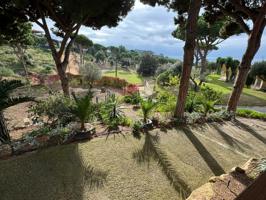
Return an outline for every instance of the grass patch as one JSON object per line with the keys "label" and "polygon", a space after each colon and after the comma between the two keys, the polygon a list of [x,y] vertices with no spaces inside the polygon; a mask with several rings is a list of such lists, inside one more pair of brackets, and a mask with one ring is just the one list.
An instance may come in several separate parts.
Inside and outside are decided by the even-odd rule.
{"label": "grass patch", "polygon": [[[57,199],[80,200],[86,199],[91,200],[101,200],[110,199],[121,200],[159,200],[163,199],[174,200],[181,200],[179,193],[170,182],[162,168],[152,158],[148,165],[145,163],[138,163],[133,157],[134,152],[143,147],[144,141],[144,136],[140,141],[135,139],[129,135],[121,136],[110,136],[108,140],[105,138],[98,138],[88,142],[59,146],[38,151],[34,153],[30,153],[0,162],[0,187],[1,199],[6,200],[17,199],[38,200]],[[197,130],[185,130],[173,129],[167,130],[167,135],[158,130],[153,130],[153,134],[159,133],[159,145],[164,155],[164,158],[171,167],[176,180],[180,180],[192,190],[207,182],[209,178],[215,174],[218,175],[222,171],[228,171],[234,166],[240,166],[250,157],[260,155],[265,156],[266,148],[264,144],[249,133],[228,123],[227,125],[221,125],[217,126],[227,137],[224,139],[214,128],[209,129],[210,126],[197,126]],[[198,130],[206,130],[203,132]],[[239,153],[240,150],[244,152]]]}
{"label": "grass patch", "polygon": [[266,120],[266,113],[263,113],[252,110],[246,109],[238,109],[236,113],[237,115],[237,116],[249,118],[260,119]]}
{"label": "grass patch", "polygon": [[[137,73],[130,71],[128,71],[118,70],[118,78],[124,79],[128,82],[132,84],[142,84],[142,77],[140,77]],[[115,77],[115,72],[114,70],[112,71],[107,71],[103,73],[103,76],[108,76]]]}
{"label": "grass patch", "polygon": [[[266,106],[266,93],[261,91],[254,90],[249,88],[244,88],[240,100],[239,105],[242,106]],[[227,82],[220,80],[220,75],[209,75],[207,79],[207,83],[204,83],[208,86],[224,94],[222,101],[222,104],[226,104],[231,93],[233,88],[233,83]]]}

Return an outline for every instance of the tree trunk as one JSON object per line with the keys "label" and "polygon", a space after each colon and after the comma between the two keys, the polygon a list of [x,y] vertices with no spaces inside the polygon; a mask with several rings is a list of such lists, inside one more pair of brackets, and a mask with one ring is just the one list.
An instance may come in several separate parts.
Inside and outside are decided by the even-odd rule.
{"label": "tree trunk", "polygon": [[200,77],[200,85],[199,83],[200,87],[202,83],[206,81],[206,76],[207,60],[207,53],[204,52],[204,55],[201,56],[201,62]]}
{"label": "tree trunk", "polygon": [[116,61],[115,68],[115,77],[118,77],[118,68],[117,63]]}
{"label": "tree trunk", "polygon": [[2,112],[1,110],[0,112],[0,142],[4,143],[5,144],[11,143],[10,142],[10,137],[9,132],[6,125],[3,113]]}
{"label": "tree trunk", "polygon": [[28,80],[28,73],[29,75],[25,60],[25,53],[23,49],[20,44],[15,44],[17,45],[13,46],[13,49],[17,57],[21,63],[22,66],[27,80]]}
{"label": "tree trunk", "polygon": [[256,27],[254,26],[253,30],[250,35],[247,48],[240,64],[240,65],[236,81],[235,80],[234,88],[229,99],[227,106],[227,111],[235,113],[240,97],[241,94],[245,84],[247,76],[251,66],[252,61],[259,48],[260,47],[262,34],[265,26],[261,27]]}
{"label": "tree trunk", "polygon": [[58,63],[60,64],[57,64],[57,69],[58,73],[61,83],[61,85],[63,92],[65,96],[70,96],[69,85],[69,80],[66,73],[66,70],[65,70],[67,66],[67,64],[62,63]]}
{"label": "tree trunk", "polygon": [[191,73],[194,57],[194,53],[196,42],[195,43],[197,27],[197,22],[201,5],[201,0],[191,0],[190,3],[190,8],[189,8],[187,24],[186,31],[186,40],[184,50],[183,67],[181,79],[179,89],[178,98],[175,111],[175,117],[182,119],[184,118],[185,105],[186,97],[188,92],[190,75]]}

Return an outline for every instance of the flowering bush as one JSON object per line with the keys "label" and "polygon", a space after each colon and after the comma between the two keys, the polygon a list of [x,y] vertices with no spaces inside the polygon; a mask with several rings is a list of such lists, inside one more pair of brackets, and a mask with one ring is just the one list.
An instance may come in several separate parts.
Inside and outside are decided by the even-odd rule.
{"label": "flowering bush", "polygon": [[96,81],[96,85],[103,86],[108,86],[121,89],[127,86],[128,84],[128,82],[126,80],[115,77],[113,77],[103,76],[100,80]]}
{"label": "flowering bush", "polygon": [[135,84],[129,84],[126,88],[126,93],[130,94],[139,93],[139,87]]}

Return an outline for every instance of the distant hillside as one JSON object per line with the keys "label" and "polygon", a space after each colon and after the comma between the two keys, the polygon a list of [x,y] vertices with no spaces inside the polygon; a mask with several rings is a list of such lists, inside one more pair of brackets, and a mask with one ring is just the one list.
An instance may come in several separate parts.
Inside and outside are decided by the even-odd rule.
{"label": "distant hillside", "polygon": [[[39,73],[44,73],[47,71],[51,70],[51,71],[55,69],[54,62],[50,51],[51,50],[34,47],[30,47],[27,51],[27,57],[26,55],[27,65],[29,71]],[[23,70],[22,66],[14,53],[11,47],[7,46],[0,46],[0,67],[3,67],[11,69],[16,73],[20,73],[24,71]]]}

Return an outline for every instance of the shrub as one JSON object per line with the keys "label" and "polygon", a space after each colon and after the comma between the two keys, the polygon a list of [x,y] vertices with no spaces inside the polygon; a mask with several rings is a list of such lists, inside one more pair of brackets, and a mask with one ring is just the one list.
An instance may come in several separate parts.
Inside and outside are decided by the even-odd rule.
{"label": "shrub", "polygon": [[70,112],[70,108],[74,108],[75,102],[71,99],[64,96],[60,94],[56,94],[48,97],[46,100],[39,102],[30,109],[30,111],[32,114],[36,123],[43,123],[46,125],[53,127],[64,125],[66,125],[73,120],[73,116]]}
{"label": "shrub", "polygon": [[4,67],[0,67],[0,76],[8,76],[6,77],[10,76],[14,76],[15,75],[13,70],[9,68]]}
{"label": "shrub", "polygon": [[85,130],[85,122],[92,119],[94,115],[95,108],[92,102],[93,95],[91,91],[89,91],[85,96],[78,98],[73,92],[72,94],[75,102],[74,106],[73,106],[69,109],[71,114],[77,118],[78,118],[81,124],[80,130]]}
{"label": "shrub", "polygon": [[136,93],[133,93],[129,95],[124,96],[124,102],[129,104],[136,105],[140,103],[141,99],[140,93],[138,92],[134,92]]}
{"label": "shrub", "polygon": [[91,63],[90,63],[88,64],[87,64],[81,68],[81,73],[83,77],[84,81],[88,83],[91,88],[94,83],[94,82],[101,79],[102,75],[100,68],[98,66]]}
{"label": "shrub", "polygon": [[139,93],[139,87],[135,84],[129,84],[126,88],[126,93],[132,94],[135,93]]}
{"label": "shrub", "polygon": [[150,54],[146,54],[142,57],[140,65],[137,71],[140,75],[145,76],[153,76],[155,73],[158,67],[158,62],[156,58],[152,55]]}
{"label": "shrub", "polygon": [[99,115],[100,113],[100,118],[104,124],[108,126],[108,130],[110,131],[114,130],[118,130],[118,126],[120,125],[124,126],[128,126],[130,125],[130,121],[126,118],[123,112],[121,111],[118,98],[113,94],[100,106],[100,110]]}
{"label": "shrub", "polygon": [[263,80],[266,80],[266,61],[260,61],[262,62],[258,62],[254,63],[250,71],[250,75],[253,77],[256,77],[257,76]]}
{"label": "shrub", "polygon": [[249,118],[260,119],[266,120],[266,113],[263,113],[252,110],[244,109],[238,109],[236,113],[237,115],[237,116]]}
{"label": "shrub", "polygon": [[96,81],[96,84],[102,86],[108,86],[121,89],[127,86],[128,84],[128,82],[126,80],[115,77],[110,77],[104,76],[98,81]]}
{"label": "shrub", "polygon": [[144,99],[142,99],[141,102],[140,102],[143,115],[143,119],[144,123],[147,123],[147,120],[152,111],[153,111],[158,104],[158,103],[154,101],[150,98],[146,100]]}
{"label": "shrub", "polygon": [[175,109],[176,103],[176,96],[173,94],[169,92],[165,91],[160,91],[158,95],[157,94],[157,99],[159,103],[156,109],[159,112],[164,112],[168,113],[168,112],[172,113]]}

